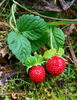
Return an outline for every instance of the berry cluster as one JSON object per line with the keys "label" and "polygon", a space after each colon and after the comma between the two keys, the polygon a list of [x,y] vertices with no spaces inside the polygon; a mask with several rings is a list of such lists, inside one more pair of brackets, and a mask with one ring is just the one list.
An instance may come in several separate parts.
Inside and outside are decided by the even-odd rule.
{"label": "berry cluster", "polygon": [[[65,67],[65,62],[63,58],[57,56],[53,56],[51,59],[50,58],[46,64],[46,68],[48,72],[53,76],[51,77],[55,77],[59,75],[64,71]],[[36,83],[40,83],[45,79],[45,75],[46,75],[44,67],[43,67],[39,65],[35,66],[34,66],[30,69],[29,74],[29,76],[32,81]]]}

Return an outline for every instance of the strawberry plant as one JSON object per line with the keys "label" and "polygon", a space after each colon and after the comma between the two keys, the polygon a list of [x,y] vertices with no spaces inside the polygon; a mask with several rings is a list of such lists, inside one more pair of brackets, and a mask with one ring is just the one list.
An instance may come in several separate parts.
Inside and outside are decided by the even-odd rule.
{"label": "strawberry plant", "polygon": [[[0,3],[0,12],[1,10],[0,17],[0,88],[0,99],[3,100],[9,100],[13,99],[20,100],[67,100],[65,99],[72,100],[77,100],[77,81],[76,83],[77,77],[77,73],[76,69],[77,64],[76,59],[77,50],[75,49],[76,47],[76,35],[77,29],[76,31],[77,26],[74,24],[77,24],[76,13],[77,8],[77,4],[76,3],[70,8],[65,11],[59,12],[48,11],[52,9],[57,9],[54,7],[58,7],[62,8],[62,4],[61,7],[59,2],[55,2],[58,0],[40,0],[33,6],[39,7],[38,9],[40,9],[41,5],[43,5],[42,7],[46,7],[40,11],[39,10],[35,10],[29,6],[29,8],[26,2],[24,5],[24,1],[31,3],[29,2],[33,0],[1,0]],[[69,3],[64,0],[66,4],[67,7]],[[44,3],[40,1],[46,1],[44,6]],[[53,8],[53,6],[50,2],[55,4]],[[10,14],[9,15],[10,8],[11,10]],[[48,9],[45,12],[44,9]],[[65,42],[65,38],[66,36],[66,40]]]}
{"label": "strawberry plant", "polygon": [[[16,25],[17,27],[17,31],[15,30],[13,30],[8,34],[7,39],[8,44],[9,48],[16,57],[23,63],[24,63],[26,58],[32,54],[30,53],[33,53],[45,44],[47,44],[50,48],[50,44],[53,45],[53,47],[58,49],[59,47],[63,47],[65,39],[64,36],[64,34],[61,29],[54,27],[52,27],[52,31],[49,32],[48,30],[50,29],[48,28],[46,22],[44,20],[37,16],[31,15],[22,15],[17,21]],[[49,33],[52,33],[52,37],[50,36],[51,34]],[[50,39],[51,41],[52,39],[52,44],[51,43]]]}
{"label": "strawberry plant", "polygon": [[[48,32],[46,31],[48,31],[46,22],[38,16],[31,15],[27,14],[28,15],[23,15],[15,22],[16,24],[16,28],[14,28],[14,26],[12,24],[12,18],[10,18],[10,24],[12,28],[12,31],[8,34],[7,39],[8,44],[9,48],[16,57],[23,63],[24,63],[27,57],[31,55],[32,52],[36,52],[34,51],[37,50],[45,44],[48,36],[47,37],[48,33],[47,35]],[[13,14],[12,16],[14,16],[14,11]],[[44,40],[41,39],[44,37]],[[12,5],[12,9],[14,8]]]}
{"label": "strawberry plant", "polygon": [[[45,71],[43,67],[42,69],[44,74],[42,74],[42,72],[39,67],[36,66],[40,66],[41,68],[41,64],[44,64],[42,63],[49,61],[48,62],[46,65],[46,70],[47,68],[48,72],[52,70],[54,74],[51,75],[58,75],[62,73],[65,67],[65,62],[64,60],[64,65],[60,62],[56,61],[57,58],[58,61],[58,58],[57,56],[61,56],[60,57],[64,54],[64,50],[61,48],[59,47],[63,47],[65,42],[65,37],[63,32],[60,28],[54,27],[52,27],[48,25],[47,24],[44,20],[45,19],[40,18],[39,16],[35,16],[31,14],[28,14],[20,16],[17,20],[18,21],[16,21],[14,13],[15,13],[16,9],[15,10],[16,5],[14,3],[11,10],[10,25],[12,29],[11,32],[10,31],[7,37],[7,41],[8,45],[9,48],[19,61],[23,63],[23,65],[27,66],[26,71],[28,72],[29,71],[29,74],[29,75],[31,79],[32,80],[36,83],[39,83],[43,81],[45,77]],[[43,56],[39,55],[36,53],[35,52],[40,49],[43,45],[45,45],[49,47],[50,49],[46,51],[45,52]],[[53,69],[53,67],[56,67],[55,69],[57,70],[57,68],[59,73],[56,73],[56,71],[51,69]],[[36,81],[36,80],[35,76],[36,77],[38,76],[38,81]],[[59,65],[62,65],[60,70],[60,68],[58,68]],[[40,75],[39,72],[37,76],[37,73],[37,72],[41,71],[40,73],[41,73]],[[54,60],[52,60],[54,57],[52,56],[56,56]],[[32,53],[34,53],[34,56],[31,56]],[[57,67],[54,63],[55,62],[57,63]],[[42,77],[40,79],[40,76],[44,76]],[[46,59],[47,61],[43,61]],[[29,67],[30,69],[31,67],[30,72],[29,69]],[[55,51],[59,50],[58,51],[58,52]],[[61,58],[59,58],[59,59],[63,59]],[[51,60],[48,61],[48,60],[49,59]],[[37,71],[38,69],[40,71]],[[30,74],[30,73],[34,73],[32,74]],[[49,67],[47,66],[50,65]],[[35,66],[37,67],[34,67]],[[49,68],[50,67],[52,68]]]}

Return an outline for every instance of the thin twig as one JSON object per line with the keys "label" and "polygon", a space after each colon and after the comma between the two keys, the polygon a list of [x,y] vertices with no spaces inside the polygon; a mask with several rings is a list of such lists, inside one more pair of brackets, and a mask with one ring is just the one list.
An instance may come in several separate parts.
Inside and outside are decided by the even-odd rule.
{"label": "thin twig", "polygon": [[40,14],[37,12],[33,12],[20,4],[17,2],[13,0],[14,3],[27,11],[33,14],[41,17],[44,18],[56,20],[62,21],[60,20],[67,21],[77,21],[77,19],[62,19],[50,17]]}
{"label": "thin twig", "polygon": [[2,5],[6,0],[3,0],[0,4],[1,7]]}
{"label": "thin twig", "polygon": [[76,0],[72,0],[71,2],[67,2],[64,0],[59,0],[60,3],[63,9],[66,10],[71,7]]}
{"label": "thin twig", "polygon": [[24,71],[18,70],[20,71],[16,71],[8,73],[3,76],[6,78],[11,77],[11,76],[16,74],[19,73],[25,73],[25,71]]}
{"label": "thin twig", "polygon": [[69,24],[65,25],[65,26],[61,28],[62,30],[69,26]]}
{"label": "thin twig", "polygon": [[[72,58],[77,69],[77,58],[76,57],[73,49],[72,46],[69,46],[69,49],[72,56]],[[71,43],[68,37],[67,38],[67,44],[70,45]]]}
{"label": "thin twig", "polygon": [[72,58],[77,69],[77,59],[75,55],[74,51],[71,45],[71,43],[69,39],[69,36],[71,32],[73,29],[74,28],[71,29],[72,24],[70,27],[70,31],[69,29],[68,34],[66,40],[66,41],[69,47],[70,52],[72,56]]}
{"label": "thin twig", "polygon": [[0,25],[3,26],[4,25],[10,27],[9,24],[8,24],[5,22],[0,22]]}
{"label": "thin twig", "polygon": [[[0,94],[0,96],[7,95],[12,95],[13,93],[9,92],[9,93]],[[25,95],[25,93],[22,93],[14,92],[14,94],[18,95]]]}

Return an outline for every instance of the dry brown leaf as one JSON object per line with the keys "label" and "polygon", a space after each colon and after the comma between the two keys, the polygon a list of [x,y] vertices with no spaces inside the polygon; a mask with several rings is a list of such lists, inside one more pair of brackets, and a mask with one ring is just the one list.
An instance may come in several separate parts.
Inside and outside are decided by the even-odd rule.
{"label": "dry brown leaf", "polygon": [[4,49],[3,47],[0,51],[0,52],[2,55],[3,58],[7,53],[9,53],[7,46],[6,45]]}
{"label": "dry brown leaf", "polygon": [[11,95],[13,99],[17,99],[16,95],[17,94],[13,92],[15,91],[11,90],[12,95],[11,93]]}
{"label": "dry brown leaf", "polygon": [[12,94],[11,95],[13,99],[17,99],[17,95],[20,96],[24,97],[25,95],[25,93],[16,93],[12,90],[11,89]]}

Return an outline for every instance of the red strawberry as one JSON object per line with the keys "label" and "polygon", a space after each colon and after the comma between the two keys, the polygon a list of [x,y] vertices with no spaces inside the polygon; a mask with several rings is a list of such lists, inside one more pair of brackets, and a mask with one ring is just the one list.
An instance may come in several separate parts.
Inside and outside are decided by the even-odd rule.
{"label": "red strawberry", "polygon": [[30,77],[33,82],[37,83],[41,83],[45,78],[45,70],[42,66],[38,65],[36,66],[34,66],[30,69],[29,74]]}
{"label": "red strawberry", "polygon": [[63,72],[65,68],[65,62],[63,58],[56,56],[54,56],[47,62],[46,67],[47,71],[54,77],[57,76]]}

